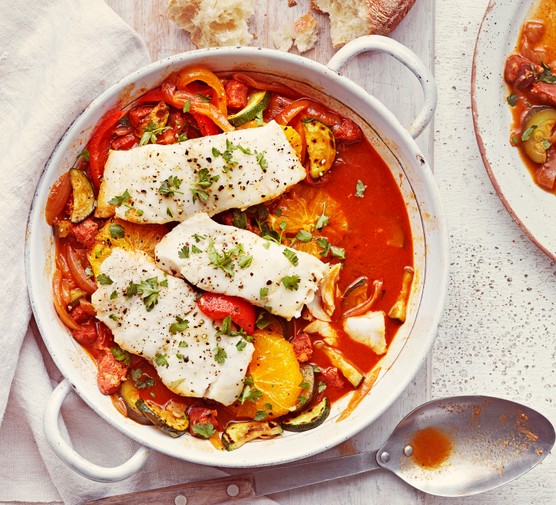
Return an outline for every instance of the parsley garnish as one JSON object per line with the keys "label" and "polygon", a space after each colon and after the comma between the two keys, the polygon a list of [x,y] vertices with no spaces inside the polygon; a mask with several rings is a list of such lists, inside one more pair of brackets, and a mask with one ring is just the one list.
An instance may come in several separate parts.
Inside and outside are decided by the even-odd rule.
{"label": "parsley garnish", "polygon": [[170,326],[169,330],[171,334],[182,333],[189,327],[189,321],[181,318],[182,317],[176,316],[176,322],[172,323]]}
{"label": "parsley garnish", "polygon": [[269,292],[269,288],[267,287],[263,287],[261,288],[260,289],[259,298],[262,300],[266,299],[268,296]]}
{"label": "parsley garnish", "polygon": [[165,196],[173,197],[175,193],[183,194],[183,192],[179,191],[180,186],[182,181],[176,176],[171,176],[164,181],[162,183],[158,191],[161,194]]}
{"label": "parsley garnish", "polygon": [[125,236],[125,232],[123,227],[121,225],[117,224],[110,224],[109,226],[109,230],[110,234],[113,239],[123,238]]}
{"label": "parsley garnish", "polygon": [[158,298],[161,286],[166,288],[168,284],[166,279],[159,283],[157,276],[143,281],[141,283],[137,284],[131,282],[125,292],[127,298],[129,298],[135,295],[140,295],[146,307],[147,311],[151,311],[158,302]]}
{"label": "parsley garnish", "polygon": [[556,75],[552,74],[550,67],[543,62],[541,62],[541,64],[543,68],[543,72],[539,75],[538,74],[538,79],[543,82],[550,84],[556,84]]}
{"label": "parsley garnish", "polygon": [[120,321],[119,320],[118,317],[114,314],[110,314],[109,317],[112,320],[116,322]]}
{"label": "parsley garnish", "polygon": [[511,94],[507,97],[507,101],[509,105],[513,107],[516,105],[518,98],[519,97],[515,94]]}
{"label": "parsley garnish", "polygon": [[317,239],[317,244],[324,249],[320,253],[320,255],[325,257],[329,254],[331,246],[330,242],[325,238],[321,237]]}
{"label": "parsley garnish", "polygon": [[178,254],[179,258],[184,259],[188,259],[190,255],[189,246],[185,245],[178,251]]}
{"label": "parsley garnish", "polygon": [[183,111],[184,113],[188,113],[190,112],[191,102],[190,100],[187,100],[184,105],[183,107]]}
{"label": "parsley garnish", "polygon": [[209,102],[213,99],[212,98],[200,93],[195,94],[204,102]]}
{"label": "parsley garnish", "polygon": [[207,248],[207,252],[209,256],[209,261],[214,267],[222,269],[229,277],[234,278],[234,265],[232,256],[236,253],[235,249],[228,251],[223,250],[220,254],[213,245],[212,241]]}
{"label": "parsley garnish", "polygon": [[258,410],[255,415],[253,419],[256,421],[261,421],[265,419],[268,415],[268,412],[265,410]]}
{"label": "parsley garnish", "polygon": [[190,188],[192,195],[193,203],[198,199],[202,201],[203,203],[207,201],[209,196],[206,190],[215,182],[218,181],[219,177],[218,175],[212,176],[207,168],[203,168],[199,170],[198,175],[198,181]]}
{"label": "parsley garnish", "polygon": [[80,157],[84,159],[84,160],[88,162],[90,159],[90,154],[88,150],[86,149],[85,149],[79,153],[78,157]]}
{"label": "parsley garnish", "polygon": [[251,385],[246,384],[239,398],[240,403],[242,404],[246,401],[254,402],[263,396],[263,393],[259,390]]}
{"label": "parsley garnish", "polygon": [[182,342],[181,340],[178,344],[178,346],[181,348],[186,348],[188,347],[188,343],[187,342],[182,340]]}
{"label": "parsley garnish", "polygon": [[192,430],[195,434],[207,439],[216,433],[216,430],[212,424],[208,422],[206,423],[192,424]]}
{"label": "parsley garnish", "polygon": [[241,255],[238,260],[238,263],[241,269],[246,268],[250,266],[252,262],[254,256],[250,255]]}
{"label": "parsley garnish", "polygon": [[158,126],[152,121],[142,130],[144,131],[139,143],[140,147],[149,143],[156,143],[157,139],[157,136],[169,128],[168,126]]}
{"label": "parsley garnish", "polygon": [[302,395],[298,397],[298,402],[302,405],[303,405],[307,402],[307,398],[304,396]]}
{"label": "parsley garnish", "polygon": [[256,325],[258,329],[263,329],[272,324],[272,321],[265,318],[267,314],[267,313],[263,311],[259,313],[259,314],[256,321]]}
{"label": "parsley garnish", "polygon": [[233,213],[233,219],[232,224],[236,227],[242,229],[246,229],[248,225],[247,217],[246,213],[238,210],[234,210]]}
{"label": "parsley garnish", "polygon": [[299,262],[298,258],[294,251],[290,249],[284,249],[283,254],[290,262],[293,266],[297,266]]}
{"label": "parsley garnish", "polygon": [[188,140],[186,133],[180,133],[177,137],[176,141],[179,143]]}
{"label": "parsley garnish", "polygon": [[247,343],[245,340],[241,340],[237,342],[236,347],[238,351],[242,351],[247,345]]}
{"label": "parsley garnish", "polygon": [[289,290],[297,290],[299,286],[300,278],[297,274],[292,276],[285,276],[282,280],[282,284]]}
{"label": "parsley garnish", "polygon": [[307,231],[302,229],[297,234],[295,238],[298,241],[306,243],[311,241],[313,237],[311,233]]}
{"label": "parsley garnish", "polygon": [[318,393],[322,393],[327,387],[325,383],[321,381],[319,381],[317,388]]}
{"label": "parsley garnish", "polygon": [[220,329],[220,334],[230,335],[232,330],[232,325],[231,327],[232,320],[231,316],[226,316],[222,321]]}
{"label": "parsley garnish", "polygon": [[532,125],[532,126],[526,129],[523,133],[520,140],[525,141],[529,140],[532,134],[537,127],[537,125]]}
{"label": "parsley garnish", "polygon": [[131,199],[131,197],[127,189],[126,189],[122,195],[116,196],[107,202],[110,204],[116,206],[120,206]]}
{"label": "parsley garnish", "polygon": [[113,282],[111,278],[106,274],[99,274],[96,278],[98,283],[102,285],[109,285],[113,284]]}
{"label": "parsley garnish", "polygon": [[361,180],[358,180],[356,184],[356,191],[355,196],[361,198],[364,196],[365,191],[367,187]]}
{"label": "parsley garnish", "polygon": [[110,300],[114,300],[118,295],[117,291],[113,291],[110,296]]}
{"label": "parsley garnish", "polygon": [[214,354],[214,358],[217,363],[222,364],[224,363],[227,358],[227,354],[223,348],[218,345],[213,350]]}
{"label": "parsley garnish", "polygon": [[326,208],[326,203],[323,203],[323,211],[322,213],[317,220],[315,227],[319,230],[321,229],[329,223],[329,217],[325,214]]}
{"label": "parsley garnish", "polygon": [[345,259],[345,249],[340,247],[335,246],[331,246],[330,251],[332,255],[333,256],[341,259]]}
{"label": "parsley garnish", "polygon": [[137,389],[144,389],[152,387],[155,385],[155,380],[149,376],[145,380],[141,380],[143,372],[140,368],[131,370],[131,377],[134,382]]}
{"label": "parsley garnish", "polygon": [[164,354],[157,353],[154,358],[154,363],[159,366],[164,366],[168,367],[169,365],[166,355]]}
{"label": "parsley garnish", "polygon": [[266,171],[268,167],[268,163],[264,156],[264,153],[255,151],[256,159],[258,164],[264,173]]}
{"label": "parsley garnish", "polygon": [[542,146],[544,150],[548,150],[551,146],[552,144],[549,140],[545,138],[542,142]]}
{"label": "parsley garnish", "polygon": [[131,362],[131,358],[130,354],[126,351],[117,346],[110,348],[112,354],[116,360],[125,364],[129,366]]}
{"label": "parsley garnish", "polygon": [[198,247],[194,244],[191,247],[191,252],[194,253],[198,254],[204,252]]}

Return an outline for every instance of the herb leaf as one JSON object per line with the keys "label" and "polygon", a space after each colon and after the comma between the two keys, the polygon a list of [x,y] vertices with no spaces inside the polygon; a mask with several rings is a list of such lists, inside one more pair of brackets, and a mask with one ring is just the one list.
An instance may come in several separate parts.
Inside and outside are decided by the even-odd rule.
{"label": "herb leaf", "polygon": [[109,230],[110,234],[113,239],[124,238],[125,234],[124,228],[121,225],[117,224],[110,224],[109,226]]}
{"label": "herb leaf", "polygon": [[518,98],[519,97],[515,94],[510,94],[507,98],[507,103],[512,107],[514,107],[516,105]]}
{"label": "herb leaf", "polygon": [[212,424],[208,422],[206,423],[200,423],[192,425],[192,430],[195,434],[207,439],[216,433],[216,430]]}
{"label": "herb leaf", "polygon": [[189,328],[189,321],[181,318],[182,317],[176,316],[176,322],[172,323],[170,326],[169,330],[171,334],[182,333],[187,329]]}
{"label": "herb leaf", "polygon": [[300,276],[296,275],[292,275],[294,276],[285,276],[282,280],[282,284],[289,290],[297,290],[299,286],[300,278]]}
{"label": "herb leaf", "polygon": [[180,186],[182,181],[176,176],[171,176],[167,178],[169,179],[164,180],[161,185],[158,191],[161,195],[173,197],[175,193],[183,194],[183,192],[179,191]]}
{"label": "herb leaf", "polygon": [[129,193],[127,189],[126,189],[122,195],[116,196],[107,202],[110,204],[116,206],[120,206],[131,199],[131,195]]}
{"label": "herb leaf", "polygon": [[534,131],[537,127],[537,125],[532,125],[532,126],[526,129],[523,133],[520,140],[525,141],[529,140]]}
{"label": "herb leaf", "polygon": [[110,348],[112,354],[116,360],[123,363],[128,366],[131,364],[131,357],[129,353],[118,346],[115,346]]}
{"label": "herb leaf", "polygon": [[220,364],[224,364],[224,363],[227,358],[228,357],[226,352],[223,348],[218,345],[217,345],[213,351],[214,353],[214,358],[216,362]]}
{"label": "herb leaf", "polygon": [[99,274],[96,278],[98,283],[102,285],[109,285],[113,284],[113,282],[111,278],[106,274]]}
{"label": "herb leaf", "polygon": [[284,249],[283,254],[290,262],[293,266],[298,266],[299,261],[297,256],[293,250],[289,249]]}
{"label": "herb leaf", "polygon": [[356,186],[356,191],[355,196],[361,198],[364,196],[365,191],[367,187],[361,180],[358,180]]}

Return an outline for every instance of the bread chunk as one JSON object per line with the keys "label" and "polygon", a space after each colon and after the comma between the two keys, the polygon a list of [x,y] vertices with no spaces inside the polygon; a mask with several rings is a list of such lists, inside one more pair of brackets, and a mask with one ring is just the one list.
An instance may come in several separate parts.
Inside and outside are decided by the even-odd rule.
{"label": "bread chunk", "polygon": [[167,17],[190,34],[192,42],[199,48],[244,45],[249,45],[253,39],[253,35],[249,32],[248,21],[254,12],[254,0],[169,0],[167,11]]}
{"label": "bread chunk", "polygon": [[371,34],[385,35],[391,32],[401,21],[409,11],[416,0],[354,0],[347,2],[340,0],[311,0],[311,7],[315,10],[329,15],[331,26],[331,34],[332,42],[335,47],[340,46],[360,36]]}

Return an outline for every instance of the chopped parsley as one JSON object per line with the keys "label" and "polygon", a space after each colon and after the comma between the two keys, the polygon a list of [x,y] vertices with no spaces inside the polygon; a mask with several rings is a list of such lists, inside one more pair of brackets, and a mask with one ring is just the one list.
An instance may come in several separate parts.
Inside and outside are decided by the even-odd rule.
{"label": "chopped parsley", "polygon": [[528,141],[536,128],[537,128],[537,125],[532,125],[532,126],[526,129],[523,133],[521,137],[521,140],[524,141]]}
{"label": "chopped parsley", "polygon": [[154,363],[159,366],[164,366],[168,367],[169,365],[167,358],[165,354],[157,353],[154,358]]}
{"label": "chopped parsley", "polygon": [[112,320],[116,322],[120,321],[119,320],[118,317],[114,314],[110,314],[109,317]]}
{"label": "chopped parsley", "polygon": [[182,132],[178,135],[176,140],[177,140],[178,143],[183,142],[187,140],[188,140],[187,134]]}
{"label": "chopped parsley", "polygon": [[245,212],[240,211],[236,209],[236,210],[233,211],[233,219],[232,224],[236,227],[242,229],[246,229],[248,225],[247,216]]}
{"label": "chopped parsley", "polygon": [[263,329],[269,326],[272,322],[271,320],[267,319],[266,318],[267,312],[263,311],[258,314],[255,325],[256,324],[257,329]]}
{"label": "chopped parsley", "polygon": [[202,101],[207,103],[211,101],[212,99],[212,98],[200,93],[196,93],[196,94]]}
{"label": "chopped parsley", "polygon": [[116,360],[123,363],[128,366],[129,366],[131,362],[131,358],[130,354],[126,351],[117,346],[115,346],[110,349],[112,354]]}
{"label": "chopped parsley", "polygon": [[320,255],[325,257],[329,254],[331,246],[330,242],[325,238],[321,237],[317,239],[317,244],[323,249],[320,253]]}
{"label": "chopped parsley", "polygon": [[110,296],[110,300],[114,300],[118,295],[117,291],[113,291]]}
{"label": "chopped parsley", "polygon": [[178,346],[181,348],[187,348],[189,346],[187,342],[182,340],[182,342],[181,340],[178,344]]}
{"label": "chopped parsley", "polygon": [[247,342],[245,340],[241,340],[237,342],[236,347],[238,351],[242,351],[247,346]]}
{"label": "chopped parsley", "polygon": [[191,247],[191,252],[197,254],[204,252],[198,247],[194,244]]}
{"label": "chopped parsley", "polygon": [[365,191],[367,187],[361,180],[358,180],[356,184],[356,191],[355,196],[361,198],[364,196]]}
{"label": "chopped parsley", "polygon": [[147,310],[147,311],[151,311],[158,302],[158,298],[160,290],[160,287],[167,287],[168,284],[167,279],[159,282],[157,276],[149,279],[145,280],[138,284],[131,282],[126,289],[125,294],[127,298],[137,295],[141,296]]}
{"label": "chopped parsley", "polygon": [[545,138],[542,142],[542,146],[545,151],[549,149],[550,148],[552,144],[549,140]]}
{"label": "chopped parsley", "polygon": [[282,279],[282,283],[285,287],[286,289],[291,290],[297,290],[299,286],[300,278],[297,274],[292,276],[286,276]]}
{"label": "chopped parsley", "polygon": [[179,258],[183,259],[187,259],[190,257],[190,253],[189,246],[185,245],[178,251],[178,254]]}
{"label": "chopped parsley", "polygon": [[539,75],[538,74],[538,79],[543,82],[550,84],[556,84],[556,75],[554,75],[551,71],[550,67],[543,62],[541,62],[541,64],[543,68],[543,72]]}
{"label": "chopped parsley", "polygon": [[129,193],[127,189],[126,189],[122,195],[116,196],[107,202],[110,204],[116,206],[120,206],[131,199],[131,195]]}
{"label": "chopped parsley", "polygon": [[206,423],[200,423],[192,425],[192,430],[195,434],[207,439],[216,433],[216,430],[212,424],[208,422]]}
{"label": "chopped parsley", "polygon": [[223,365],[228,356],[224,349],[218,345],[213,350],[214,354],[214,358],[216,362]]}
{"label": "chopped parsley", "polygon": [[515,94],[510,94],[507,98],[507,102],[510,106],[514,107],[516,105],[518,98],[519,97]]}
{"label": "chopped parsley", "polygon": [[146,389],[155,386],[155,380],[150,377],[146,377],[146,379],[142,379],[143,375],[143,371],[139,368],[131,370],[131,377],[134,382],[136,389]]}
{"label": "chopped parsley", "polygon": [[253,419],[256,421],[261,421],[265,419],[268,415],[268,412],[265,410],[258,410],[255,415]]}
{"label": "chopped parsley", "polygon": [[290,262],[293,266],[298,266],[299,261],[297,256],[293,250],[289,249],[284,249],[283,254]]}
{"label": "chopped parsley", "polygon": [[295,237],[296,240],[302,242],[306,243],[311,241],[313,237],[311,233],[303,229],[299,231]]}
{"label": "chopped parsley", "polygon": [[169,330],[171,334],[182,333],[187,329],[189,328],[189,321],[181,318],[180,316],[176,316],[176,322],[172,323],[170,326]]}
{"label": "chopped parsley", "polygon": [[158,191],[161,195],[173,197],[175,193],[183,194],[184,192],[178,191],[180,187],[182,180],[175,176],[171,176],[167,178],[169,179],[164,180],[161,185]]}
{"label": "chopped parsley", "polygon": [[192,194],[193,204],[198,199],[203,202],[203,203],[207,201],[209,196],[206,190],[215,182],[218,181],[219,177],[218,175],[212,176],[207,168],[203,168],[199,170],[197,175],[198,179],[196,183],[192,185],[190,189]]}
{"label": "chopped parsley", "polygon": [[86,149],[85,149],[79,153],[78,158],[80,157],[84,160],[88,162],[90,159],[90,154],[88,150]]}
{"label": "chopped parsley", "polygon": [[183,110],[184,113],[189,113],[190,111],[191,106],[191,102],[192,101],[188,100],[184,103]]}
{"label": "chopped parsley", "polygon": [[240,244],[229,250],[222,250],[222,252],[218,252],[215,247],[213,242],[211,241],[208,246],[206,251],[209,256],[209,262],[216,268],[222,269],[229,277],[234,278],[234,259],[237,259],[241,268],[246,268],[252,263],[252,256],[245,255],[244,252],[243,246]]}
{"label": "chopped parsley", "polygon": [[250,266],[254,257],[251,255],[244,255],[246,254],[239,256],[238,263],[241,269],[246,268]]}
{"label": "chopped parsley", "polygon": [[113,282],[111,278],[106,274],[99,274],[96,278],[98,283],[102,285],[109,285],[113,284]]}
{"label": "chopped parsley", "polygon": [[115,239],[124,238],[125,234],[124,228],[121,225],[117,224],[110,224],[109,227],[109,231],[112,238]]}
{"label": "chopped parsley", "polygon": [[253,385],[246,384],[239,398],[240,403],[243,404],[245,401],[254,402],[262,397],[263,393],[258,389],[252,386]]}
{"label": "chopped parsley", "polygon": [[174,389],[180,386],[185,380],[185,378],[180,378],[170,383],[169,386],[172,389]]}
{"label": "chopped parsley", "polygon": [[268,168],[268,163],[264,156],[264,153],[255,151],[256,159],[259,166],[262,170],[265,173]]}
{"label": "chopped parsley", "polygon": [[139,145],[141,146],[145,145],[149,143],[156,143],[158,135],[159,135],[168,129],[170,127],[164,126],[158,126],[153,122],[151,120],[143,130],[143,134],[140,140]]}
{"label": "chopped parsley", "polygon": [[332,256],[336,257],[340,259],[345,259],[345,249],[340,247],[335,246],[331,246],[330,251],[332,255]]}
{"label": "chopped parsley", "polygon": [[307,397],[306,397],[302,395],[298,397],[298,400],[299,404],[304,405],[307,401]]}
{"label": "chopped parsley", "polygon": [[321,381],[320,380],[317,386],[317,389],[318,393],[321,393],[325,391],[327,387],[325,383]]}
{"label": "chopped parsley", "polygon": [[262,287],[261,289],[260,287],[259,298],[262,300],[266,299],[268,296],[269,292],[269,288],[267,287]]}
{"label": "chopped parsley", "polygon": [[325,214],[326,208],[326,203],[323,203],[323,211],[322,213],[317,220],[316,224],[315,225],[316,229],[320,230],[321,229],[329,223],[329,217]]}

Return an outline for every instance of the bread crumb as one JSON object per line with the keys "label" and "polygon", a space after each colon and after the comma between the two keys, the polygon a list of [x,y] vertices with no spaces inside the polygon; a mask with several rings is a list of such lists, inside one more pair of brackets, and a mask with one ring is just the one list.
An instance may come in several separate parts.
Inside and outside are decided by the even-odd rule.
{"label": "bread crumb", "polygon": [[192,42],[199,48],[242,45],[248,45],[253,41],[253,36],[249,31],[248,20],[254,13],[254,0],[169,0],[167,11],[167,17],[181,28],[190,34]]}
{"label": "bread crumb", "polygon": [[296,20],[293,26],[284,27],[278,32],[274,32],[272,36],[273,42],[276,48],[283,51],[289,51],[294,44],[300,53],[304,53],[314,47],[318,39],[318,33],[317,22],[310,12],[308,12]]}

